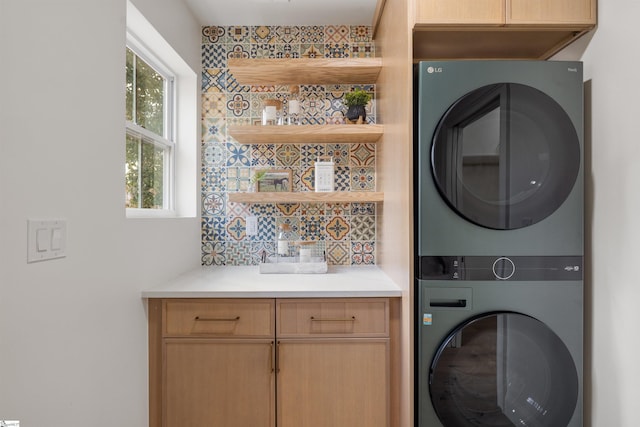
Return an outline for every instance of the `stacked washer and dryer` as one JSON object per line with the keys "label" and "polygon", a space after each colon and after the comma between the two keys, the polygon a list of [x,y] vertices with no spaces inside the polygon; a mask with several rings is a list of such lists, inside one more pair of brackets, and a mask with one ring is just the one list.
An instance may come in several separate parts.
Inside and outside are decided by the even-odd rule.
{"label": "stacked washer and dryer", "polygon": [[495,427],[499,426],[582,427],[583,353],[583,83],[582,63],[554,61],[434,61],[418,63],[416,75],[415,228],[416,266],[416,426],[421,427]]}

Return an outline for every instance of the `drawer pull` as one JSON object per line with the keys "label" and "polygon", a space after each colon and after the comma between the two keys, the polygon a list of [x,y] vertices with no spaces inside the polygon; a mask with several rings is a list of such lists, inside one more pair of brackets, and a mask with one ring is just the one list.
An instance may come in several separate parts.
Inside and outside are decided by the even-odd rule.
{"label": "drawer pull", "polygon": [[212,318],[196,316],[194,320],[199,321],[215,321],[224,322],[239,321],[241,316],[237,316],[232,318]]}
{"label": "drawer pull", "polygon": [[352,316],[348,318],[316,318],[312,315],[310,318],[311,321],[315,321],[336,322],[352,322],[356,320],[356,316]]}

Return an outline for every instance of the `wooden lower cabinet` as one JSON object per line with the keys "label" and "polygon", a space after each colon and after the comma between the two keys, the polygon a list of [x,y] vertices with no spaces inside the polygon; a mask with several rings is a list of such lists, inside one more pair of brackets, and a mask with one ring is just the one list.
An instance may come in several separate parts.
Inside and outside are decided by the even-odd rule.
{"label": "wooden lower cabinet", "polygon": [[154,299],[149,301],[150,391],[150,427],[390,427],[390,359],[389,300],[384,298],[365,298],[311,299]]}
{"label": "wooden lower cabinet", "polygon": [[322,427],[333,426],[356,427],[385,427],[389,426],[388,395],[388,339],[316,339],[314,340],[283,340],[278,344],[279,362],[277,402],[278,427]]}
{"label": "wooden lower cabinet", "polygon": [[273,342],[257,340],[234,340],[212,339],[199,340],[183,339],[167,339],[165,343],[165,379],[164,410],[165,426],[178,426],[273,427],[275,423],[274,401],[275,393],[275,380],[272,366]]}

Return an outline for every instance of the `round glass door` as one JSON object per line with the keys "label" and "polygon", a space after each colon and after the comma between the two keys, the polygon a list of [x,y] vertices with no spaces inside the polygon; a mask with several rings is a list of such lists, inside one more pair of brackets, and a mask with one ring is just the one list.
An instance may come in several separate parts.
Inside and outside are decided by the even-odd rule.
{"label": "round glass door", "polygon": [[444,198],[453,209],[469,221],[491,229],[517,229],[539,222],[551,214],[564,202],[574,185],[580,166],[580,147],[577,133],[568,115],[554,99],[534,88],[516,83],[501,83],[483,87],[469,93],[455,102],[440,120],[433,137],[432,152],[432,169],[437,187]]}
{"label": "round glass door", "polygon": [[449,335],[439,348],[431,366],[429,385],[432,403],[443,427],[488,427],[511,426],[550,427],[567,426],[574,412],[578,397],[578,380],[576,367],[567,348],[557,335],[541,322],[531,317],[515,313],[492,313],[473,318],[460,326]]}

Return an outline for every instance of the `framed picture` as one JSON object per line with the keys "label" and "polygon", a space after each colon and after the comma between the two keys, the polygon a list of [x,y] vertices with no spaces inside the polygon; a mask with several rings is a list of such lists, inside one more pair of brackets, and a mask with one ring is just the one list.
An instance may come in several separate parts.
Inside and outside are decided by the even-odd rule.
{"label": "framed picture", "polygon": [[292,170],[281,170],[269,169],[271,170],[266,170],[264,175],[257,183],[257,192],[292,192]]}

